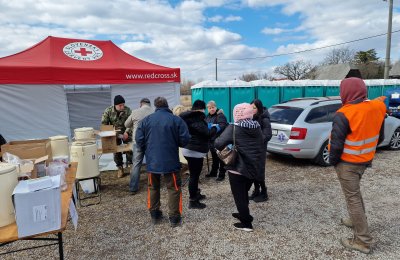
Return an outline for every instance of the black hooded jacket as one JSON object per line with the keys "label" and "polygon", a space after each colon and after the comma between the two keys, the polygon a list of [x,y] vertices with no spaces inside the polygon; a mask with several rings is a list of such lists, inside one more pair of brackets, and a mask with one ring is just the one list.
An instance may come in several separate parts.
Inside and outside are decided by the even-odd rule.
{"label": "black hooded jacket", "polygon": [[261,165],[264,161],[262,160],[263,152],[265,155],[265,150],[261,128],[257,122],[254,122],[259,126],[255,128],[247,126],[239,122],[239,125],[229,125],[221,135],[216,139],[214,144],[216,149],[221,150],[228,144],[233,144],[233,131],[235,126],[235,141],[238,153],[238,157],[235,164],[236,165],[224,167],[228,170],[233,170],[238,172],[245,177],[254,180],[261,180],[263,176],[260,175],[261,169]]}
{"label": "black hooded jacket", "polygon": [[205,114],[200,111],[186,111],[188,112],[183,112],[180,116],[185,122],[187,124],[191,137],[189,143],[184,148],[195,151],[204,153],[208,152],[209,131],[207,123],[205,120]]}

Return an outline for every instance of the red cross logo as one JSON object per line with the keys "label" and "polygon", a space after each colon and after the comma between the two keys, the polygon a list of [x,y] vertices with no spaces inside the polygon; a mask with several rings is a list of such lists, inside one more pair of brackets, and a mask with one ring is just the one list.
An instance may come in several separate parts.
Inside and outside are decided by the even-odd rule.
{"label": "red cross logo", "polygon": [[75,53],[78,53],[82,56],[87,56],[87,54],[92,54],[92,51],[87,51],[86,48],[80,48],[79,52],[78,50],[74,50]]}

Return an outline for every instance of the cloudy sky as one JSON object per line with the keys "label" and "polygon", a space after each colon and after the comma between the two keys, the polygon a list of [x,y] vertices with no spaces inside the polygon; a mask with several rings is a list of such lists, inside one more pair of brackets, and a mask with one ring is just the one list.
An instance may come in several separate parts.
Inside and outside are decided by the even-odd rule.
{"label": "cloudy sky", "polygon": [[[181,68],[181,78],[195,81],[215,79],[215,59],[218,58],[218,79],[223,81],[237,78],[244,73],[271,73],[274,67],[299,59],[309,60],[318,65],[332,48],[328,48],[289,55],[284,54],[329,46],[387,33],[388,3],[381,0],[244,0],[240,1],[230,0],[178,1],[151,0],[147,1],[115,0],[0,0],[0,57],[10,55],[30,47],[48,36],[68,37],[82,39],[111,40],[126,52],[144,60],[166,66]],[[386,35],[335,47],[347,47],[356,51],[375,48],[380,58],[385,59]],[[391,59],[395,61],[400,59],[400,32],[392,33],[392,44]],[[400,1],[394,0],[393,26],[392,31],[400,31]]]}

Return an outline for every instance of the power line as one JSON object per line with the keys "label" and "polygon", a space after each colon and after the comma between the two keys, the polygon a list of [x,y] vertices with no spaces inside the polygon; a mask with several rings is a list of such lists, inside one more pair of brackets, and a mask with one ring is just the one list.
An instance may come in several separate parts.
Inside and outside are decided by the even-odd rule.
{"label": "power line", "polygon": [[187,72],[191,72],[196,71],[204,67],[213,63],[214,62],[209,62],[209,63],[202,65],[199,67],[192,70],[187,71]]}
{"label": "power line", "polygon": [[[361,38],[354,40],[341,43],[324,46],[300,51],[286,53],[270,55],[266,56],[256,57],[243,58],[233,59],[224,59],[218,58],[218,60],[232,61],[237,60],[244,60],[261,59],[270,58],[274,57],[283,56],[301,53],[317,50],[333,47],[341,45],[347,44],[364,40],[378,37],[386,35],[388,33],[383,33],[377,35]],[[396,30],[391,32],[394,33],[400,32],[400,30]]]}

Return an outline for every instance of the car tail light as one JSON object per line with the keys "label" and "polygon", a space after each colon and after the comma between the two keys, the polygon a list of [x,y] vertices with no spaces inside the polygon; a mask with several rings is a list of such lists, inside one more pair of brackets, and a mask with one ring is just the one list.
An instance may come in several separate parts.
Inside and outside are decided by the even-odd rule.
{"label": "car tail light", "polygon": [[294,139],[299,140],[305,139],[307,133],[307,129],[306,128],[302,128],[294,127],[291,129],[290,138],[290,139]]}

